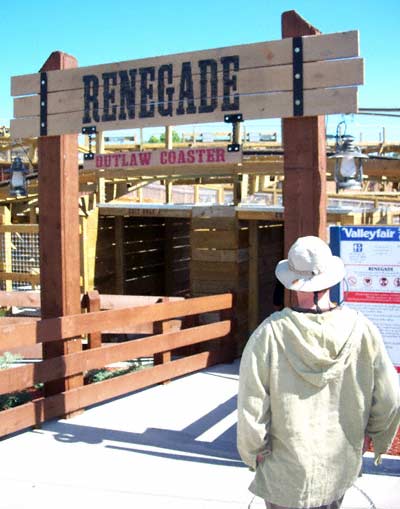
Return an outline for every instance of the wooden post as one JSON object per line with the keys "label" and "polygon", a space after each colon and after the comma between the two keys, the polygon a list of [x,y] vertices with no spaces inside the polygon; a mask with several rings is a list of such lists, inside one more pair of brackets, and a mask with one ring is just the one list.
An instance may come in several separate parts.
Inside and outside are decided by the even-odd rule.
{"label": "wooden post", "polygon": [[[43,136],[38,139],[38,154],[40,163],[39,182],[40,265],[41,309],[42,318],[50,318],[80,313],[80,267],[79,212],[78,137],[75,135]],[[43,344],[43,358],[47,359],[80,351],[82,348],[81,339],[70,339],[63,341],[54,341]],[[83,385],[83,376],[80,374],[45,383],[45,395],[49,396]],[[76,58],[61,52],[53,52],[40,71],[60,70],[77,67]]]}
{"label": "wooden post", "polygon": [[[0,270],[7,273],[12,273],[12,253],[11,232],[5,232],[0,234],[0,247],[3,253],[4,253],[4,257],[0,266]],[[0,225],[11,225],[11,212],[9,208],[5,206],[0,206]],[[3,289],[7,291],[12,291],[12,280],[6,280],[5,284]]]}
{"label": "wooden post", "polygon": [[116,293],[121,295],[125,294],[125,267],[124,244],[124,216],[116,216],[115,219],[115,278],[115,285]]}
{"label": "wooden post", "polygon": [[[100,303],[100,295],[97,290],[93,290],[86,293],[83,297],[82,303],[82,307],[85,307],[87,310],[87,312],[96,312],[101,310]],[[101,332],[93,332],[88,335],[88,348],[90,349],[94,348],[98,348],[102,346],[102,339]]]}
{"label": "wooden post", "polygon": [[167,204],[171,204],[172,202],[172,188],[173,184],[172,180],[168,179],[165,179],[165,203]]}
{"label": "wooden post", "polygon": [[249,316],[249,330],[253,331],[259,325],[259,237],[258,233],[259,221],[255,220],[250,220],[249,222],[249,298],[248,302]]}
{"label": "wooden post", "polygon": [[237,351],[237,324],[236,313],[237,295],[232,291],[232,307],[229,309],[220,311],[220,321],[231,320],[231,331],[226,337],[222,339],[221,344],[220,350],[221,358],[220,362],[230,363],[234,361],[237,355],[239,355],[242,353]]}
{"label": "wooden post", "polygon": [[[98,176],[97,180],[97,184],[98,202],[101,203],[106,203],[105,182],[105,178],[101,176]],[[101,131],[96,134],[96,154],[100,154],[104,152],[104,133]],[[102,175],[98,170],[96,175]]]}
{"label": "wooden post", "polygon": [[[282,124],[282,134],[284,150],[284,174],[285,178],[283,189],[284,219],[284,238],[285,256],[292,244],[299,236],[314,235],[326,240],[327,230],[326,208],[327,204],[326,191],[326,154],[325,121],[324,115],[314,117],[302,117],[283,119]],[[293,37],[319,34],[320,32],[303,19],[294,11],[289,11],[282,14],[282,37]]]}
{"label": "wooden post", "polygon": [[200,200],[199,201],[200,193],[200,185],[196,183],[195,183],[193,187],[194,191],[194,204],[198,204]]}

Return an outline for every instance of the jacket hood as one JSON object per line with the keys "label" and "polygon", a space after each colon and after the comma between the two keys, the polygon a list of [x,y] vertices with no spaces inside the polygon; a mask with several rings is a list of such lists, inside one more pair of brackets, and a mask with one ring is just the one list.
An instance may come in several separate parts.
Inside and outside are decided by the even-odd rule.
{"label": "jacket hood", "polygon": [[289,308],[273,315],[275,319],[270,322],[276,340],[280,345],[292,368],[305,380],[315,386],[322,387],[335,378],[339,377],[357,351],[357,346],[361,339],[362,332],[359,324],[357,312],[347,307],[341,307],[326,313],[318,314],[297,312]]}

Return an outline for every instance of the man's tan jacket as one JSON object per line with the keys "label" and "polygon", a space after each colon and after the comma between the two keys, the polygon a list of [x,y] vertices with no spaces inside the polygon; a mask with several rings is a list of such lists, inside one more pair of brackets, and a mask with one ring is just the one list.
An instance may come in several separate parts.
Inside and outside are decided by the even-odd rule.
{"label": "man's tan jacket", "polygon": [[[317,507],[339,499],[358,477],[361,467],[364,435],[368,434],[373,440],[376,459],[388,449],[396,433],[400,420],[400,400],[398,376],[389,358],[378,329],[361,314],[345,306],[323,314],[301,313],[287,308],[272,315],[259,326],[248,341],[241,360],[238,405],[238,450],[244,462],[257,471],[250,487],[252,492],[270,502],[287,507]],[[256,456],[261,453],[265,459],[256,466]]]}

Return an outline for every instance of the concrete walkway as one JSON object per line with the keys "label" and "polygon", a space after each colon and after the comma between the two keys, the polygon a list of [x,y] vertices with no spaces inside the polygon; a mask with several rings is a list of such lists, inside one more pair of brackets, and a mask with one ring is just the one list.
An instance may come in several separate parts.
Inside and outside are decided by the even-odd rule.
{"label": "concrete walkway", "polygon": [[[253,475],[239,460],[235,447],[236,399],[238,375],[238,362],[231,365],[220,365],[174,381],[166,385],[159,385],[95,407],[72,419],[47,422],[41,429],[21,433],[0,442],[0,508],[15,509],[101,509],[105,508],[160,509],[246,509],[252,500],[251,508],[264,508],[263,500],[253,499],[247,488]],[[364,475],[356,484],[373,500],[377,509],[400,509],[400,460],[386,457],[383,468]],[[353,487],[345,497],[344,509],[364,509],[372,507],[362,493]],[[372,472],[372,458],[366,458],[365,471]]]}

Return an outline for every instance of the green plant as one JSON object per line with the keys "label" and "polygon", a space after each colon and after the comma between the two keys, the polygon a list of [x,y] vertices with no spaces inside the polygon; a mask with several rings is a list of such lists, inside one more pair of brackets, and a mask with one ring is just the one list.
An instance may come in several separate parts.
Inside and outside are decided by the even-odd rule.
{"label": "green plant", "polygon": [[0,411],[4,410],[21,405],[30,401],[31,401],[32,397],[30,393],[26,391],[19,392],[11,393],[0,395]]}
{"label": "green plant", "polygon": [[131,372],[139,370],[143,368],[141,360],[130,361],[128,366],[124,368],[111,369],[109,368],[94,369],[87,372],[85,376],[85,380],[87,384],[100,382],[108,379],[127,374]]}
{"label": "green plant", "polygon": [[3,352],[5,353],[1,356],[0,357],[0,369],[5,369],[9,368],[12,364],[21,359],[23,357],[19,354],[14,354],[10,352]]}

